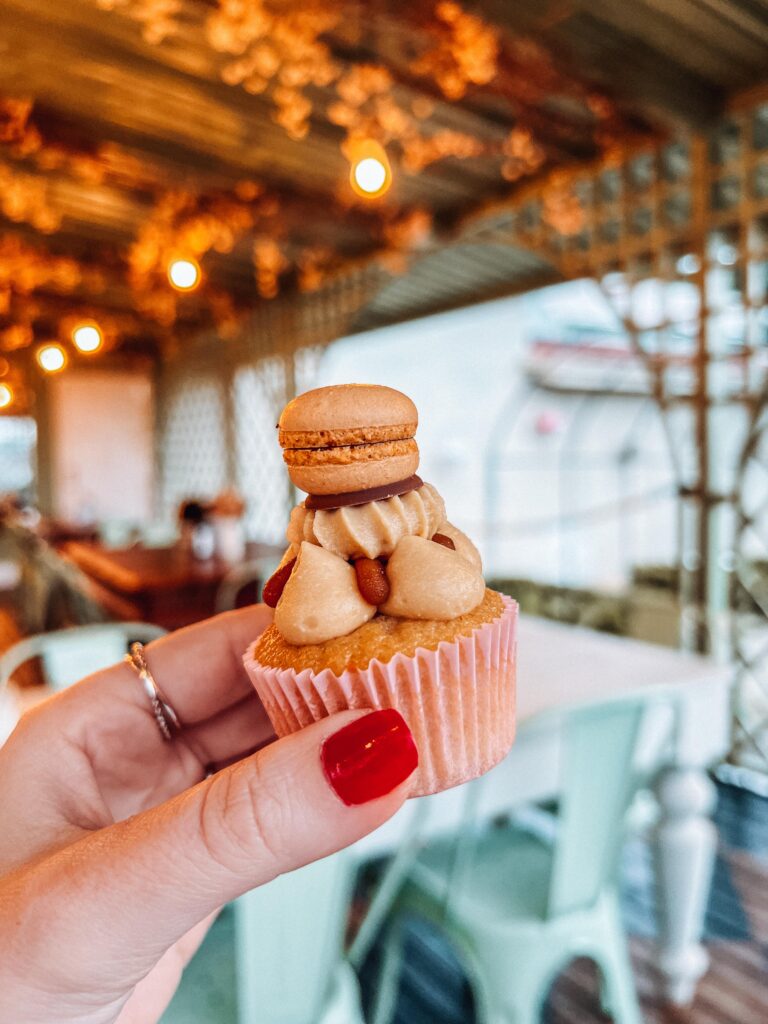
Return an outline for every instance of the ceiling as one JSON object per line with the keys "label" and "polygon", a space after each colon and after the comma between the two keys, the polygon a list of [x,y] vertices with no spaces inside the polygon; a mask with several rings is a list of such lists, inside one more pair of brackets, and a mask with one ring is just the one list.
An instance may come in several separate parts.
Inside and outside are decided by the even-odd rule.
{"label": "ceiling", "polygon": [[[112,323],[112,342],[129,351],[156,351],[167,335],[194,332],[214,322],[225,336],[245,310],[298,288],[314,288],[341,268],[382,255],[411,269],[387,282],[359,318],[358,327],[370,327],[536,285],[552,271],[530,252],[446,243],[465,214],[560,166],[593,159],[607,148],[654,137],[674,126],[707,124],[730,94],[768,78],[768,4],[760,0],[487,0],[471,3],[382,0],[294,0],[0,0],[0,345],[14,351],[61,330],[68,317],[91,316]],[[350,190],[344,145],[358,134],[382,139],[393,166],[393,188],[378,202],[358,200]],[[200,259],[205,284],[193,295],[177,298],[164,279],[167,256],[176,246]],[[409,258],[419,247],[431,254],[421,261]]]}

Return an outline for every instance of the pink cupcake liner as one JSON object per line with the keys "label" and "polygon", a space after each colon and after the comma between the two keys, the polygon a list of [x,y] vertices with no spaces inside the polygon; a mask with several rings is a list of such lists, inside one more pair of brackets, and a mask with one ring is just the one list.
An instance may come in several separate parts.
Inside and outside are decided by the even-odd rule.
{"label": "pink cupcake liner", "polygon": [[419,763],[411,795],[420,796],[442,791],[485,773],[507,755],[515,737],[516,632],[518,605],[503,594],[504,610],[498,618],[453,641],[440,643],[435,650],[418,648],[412,656],[397,654],[384,664],[374,658],[365,669],[350,668],[337,677],[329,668],[316,674],[309,670],[278,669],[260,664],[253,656],[257,640],[244,655],[245,668],[263,703],[278,736],[285,736],[341,710],[396,708],[408,722],[419,751]]}

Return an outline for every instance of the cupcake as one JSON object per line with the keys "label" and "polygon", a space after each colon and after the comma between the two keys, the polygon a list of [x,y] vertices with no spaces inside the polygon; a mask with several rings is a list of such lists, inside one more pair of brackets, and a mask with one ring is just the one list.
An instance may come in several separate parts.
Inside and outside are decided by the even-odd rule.
{"label": "cupcake", "polygon": [[314,389],[289,402],[279,419],[278,436],[291,481],[308,495],[291,513],[287,534],[288,547],[278,569],[264,587],[263,599],[275,609],[274,622],[246,652],[244,664],[279,737],[348,708],[396,708],[408,722],[420,754],[411,795],[425,795],[447,789],[486,772],[507,754],[515,735],[515,645],[517,606],[510,598],[485,588],[480,555],[471,540],[447,520],[444,503],[437,490],[418,476],[417,409],[406,395],[384,386],[354,384]]}

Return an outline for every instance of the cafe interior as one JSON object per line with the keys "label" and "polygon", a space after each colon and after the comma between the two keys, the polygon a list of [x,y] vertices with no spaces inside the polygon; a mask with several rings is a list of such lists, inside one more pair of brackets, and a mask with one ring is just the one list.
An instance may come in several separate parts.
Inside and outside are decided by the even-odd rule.
{"label": "cafe interior", "polygon": [[[128,646],[256,602],[283,557],[289,511],[302,497],[287,475],[274,427],[286,402],[312,388],[355,381],[389,385],[412,397],[419,411],[420,474],[439,489],[455,523],[478,544],[488,585],[519,602],[516,744],[489,774],[443,793],[411,800],[389,823],[345,851],[281,877],[222,909],[161,1019],[166,1024],[592,1024],[760,1024],[768,1019],[768,7],[764,0],[411,0],[0,0],[0,744],[24,713],[93,671],[122,659]],[[618,735],[605,709],[623,701],[637,711],[637,729]]]}

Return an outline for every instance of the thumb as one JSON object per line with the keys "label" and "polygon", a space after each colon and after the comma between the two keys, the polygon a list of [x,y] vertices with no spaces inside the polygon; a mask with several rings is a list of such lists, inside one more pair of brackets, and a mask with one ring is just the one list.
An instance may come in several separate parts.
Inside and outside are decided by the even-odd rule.
{"label": "thumb", "polygon": [[23,902],[24,925],[34,931],[43,926],[56,952],[56,970],[83,979],[83,985],[114,983],[116,999],[122,986],[133,986],[175,941],[213,910],[249,889],[353,843],[386,821],[404,802],[418,757],[411,733],[399,713],[391,709],[371,712],[349,711],[332,716],[279,741],[153,809],[84,838],[39,863],[18,880],[29,897],[29,883],[41,898]]}

